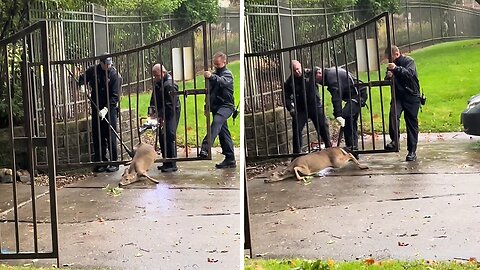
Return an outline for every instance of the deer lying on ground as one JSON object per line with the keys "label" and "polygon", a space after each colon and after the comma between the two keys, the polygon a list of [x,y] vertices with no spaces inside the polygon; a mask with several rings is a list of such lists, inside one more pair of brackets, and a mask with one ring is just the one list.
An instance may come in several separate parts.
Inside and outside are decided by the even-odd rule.
{"label": "deer lying on ground", "polygon": [[158,185],[159,181],[147,175],[147,171],[151,168],[157,158],[157,153],[152,145],[144,143],[138,143],[134,149],[135,153],[134,157],[130,164],[129,168],[125,169],[124,173],[122,175],[122,179],[118,186],[125,186],[133,183],[139,180],[139,177],[145,177]]}
{"label": "deer lying on ground", "polygon": [[271,178],[263,180],[267,183],[278,181],[292,177],[296,177],[297,180],[304,180],[306,177],[316,175],[328,168],[341,168],[346,166],[351,161],[360,169],[368,169],[368,166],[362,165],[357,160],[352,154],[341,148],[337,147],[331,147],[323,150],[310,153],[296,158],[281,172],[274,172]]}

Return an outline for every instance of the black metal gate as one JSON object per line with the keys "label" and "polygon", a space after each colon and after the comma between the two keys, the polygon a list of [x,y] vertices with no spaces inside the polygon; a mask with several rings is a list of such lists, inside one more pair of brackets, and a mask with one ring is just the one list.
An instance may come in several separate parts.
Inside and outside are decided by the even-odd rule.
{"label": "black metal gate", "polygon": [[[45,22],[39,22],[0,42],[0,53],[2,58],[0,68],[0,91],[8,106],[8,114],[10,145],[3,145],[11,150],[9,155],[6,159],[7,165],[12,171],[4,174],[12,174],[12,184],[2,184],[2,188],[12,191],[11,203],[2,204],[0,211],[0,260],[11,259],[57,259],[58,265],[58,230],[56,191],[56,158],[53,119],[53,92],[51,86],[51,80],[48,36],[48,31]],[[35,183],[34,174],[38,167],[38,160],[48,165],[48,189],[41,190]],[[20,189],[15,180],[19,167],[27,168],[29,189]],[[31,47],[27,45],[34,37],[38,42],[34,44],[36,50],[41,51],[41,59],[31,59]],[[49,214],[46,218],[41,220],[38,216],[37,203],[41,203]],[[33,108],[43,108],[36,112]],[[6,198],[2,198],[4,203]]]}
{"label": "black metal gate", "polygon": [[[310,43],[286,48],[245,54],[246,85],[245,90],[245,129],[246,155],[248,159],[294,156],[321,147],[322,141],[311,122],[306,125],[301,136],[301,150],[296,153],[292,150],[293,123],[298,120],[298,103],[310,104],[305,94],[305,100],[296,100],[296,92],[304,91],[313,84],[304,84],[298,89],[293,89],[292,106],[296,109],[291,115],[287,109],[285,81],[293,72],[291,65],[293,59],[299,61],[306,72],[313,73],[315,66],[324,71],[328,68],[335,70],[338,82],[341,71],[349,75],[348,87],[356,90],[365,89],[368,94],[368,99],[358,118],[358,132],[358,147],[352,152],[361,153],[376,153],[398,151],[398,149],[385,149],[388,142],[388,126],[390,98],[395,99],[392,81],[384,79],[385,69],[380,66],[388,61],[383,57],[386,51],[389,59],[391,59],[391,19],[388,13],[383,13],[343,33]],[[322,110],[327,117],[332,115],[332,102],[330,102],[330,94],[326,94],[327,87],[316,83],[323,106],[314,110]],[[339,126],[332,120],[329,127],[333,144],[339,137]],[[350,91],[348,97],[343,97],[343,101],[355,99]],[[313,76],[303,76],[312,82]],[[391,127],[397,127],[395,119]]]}
{"label": "black metal gate", "polygon": [[[208,31],[206,22],[200,22],[173,35],[151,44],[121,52],[80,59],[51,61],[51,67],[54,89],[54,117],[57,121],[55,127],[57,143],[58,168],[63,167],[110,164],[121,164],[131,159],[134,146],[141,140],[158,146],[168,140],[166,132],[162,132],[161,120],[157,129],[152,129],[149,121],[153,120],[148,114],[152,92],[165,90],[162,82],[160,88],[156,88],[152,73],[152,67],[156,64],[162,64],[179,87],[177,91],[171,93],[179,98],[180,110],[173,113],[179,118],[175,141],[177,150],[176,157],[160,158],[156,162],[211,159],[211,143],[208,144],[208,157],[200,157],[200,150],[204,135],[210,143],[210,114],[205,114],[204,109],[209,110],[208,104],[204,107],[205,100],[209,100],[208,80],[203,78],[203,71],[208,70],[208,45],[207,35]],[[117,112],[118,126],[109,121],[109,137],[116,136],[118,145],[109,144],[109,149],[117,148],[118,159],[114,158],[109,150],[108,162],[95,160],[94,153],[92,133],[94,132],[93,115],[103,109],[96,106],[98,100],[92,100],[90,96],[102,86],[97,85],[93,87],[79,85],[79,78],[89,67],[100,64],[100,58],[111,57],[113,65],[120,75],[121,84]],[[160,105],[154,100],[153,107],[165,108],[165,98]],[[160,109],[155,118],[165,116],[165,111]],[[106,83],[104,90],[112,87]],[[142,132],[147,128],[146,133]]]}

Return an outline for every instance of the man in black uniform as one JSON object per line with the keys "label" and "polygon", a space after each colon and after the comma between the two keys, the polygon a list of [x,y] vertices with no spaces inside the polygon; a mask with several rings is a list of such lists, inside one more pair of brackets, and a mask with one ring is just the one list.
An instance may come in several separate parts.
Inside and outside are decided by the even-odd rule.
{"label": "man in black uniform", "polygon": [[[342,68],[327,68],[323,70],[315,66],[314,71],[316,82],[328,88],[326,89],[330,92],[333,106],[333,115],[342,127],[344,127],[345,146],[351,150],[358,150],[358,118],[361,111],[361,107],[366,104],[366,89],[357,89],[352,75]],[[342,110],[342,100],[346,102]]]}
{"label": "man in black uniform", "polygon": [[[213,115],[213,120],[211,126],[211,140],[210,145],[212,145],[218,135],[222,150],[222,154],[226,156],[223,162],[216,164],[216,168],[235,168],[236,166],[233,143],[227,124],[227,119],[234,113],[234,80],[231,72],[226,66],[226,55],[221,52],[217,52],[213,57],[215,69],[215,72],[205,71],[204,73],[204,77],[209,80],[209,86],[210,100],[208,101],[210,105],[210,109]],[[202,143],[202,147],[199,157],[208,157],[208,143],[206,135]]]}
{"label": "man in black uniform", "polygon": [[[109,149],[110,161],[117,161],[117,143],[115,134],[109,130],[112,128],[117,129],[117,120],[119,96],[122,78],[115,68],[112,65],[112,58],[104,56],[100,60],[100,64],[89,67],[79,78],[79,85],[89,84],[91,91],[92,136],[94,151],[93,162],[108,161],[107,154],[107,148]],[[106,171],[111,172],[118,171],[118,165],[110,165],[108,166],[98,166],[94,168],[94,172],[102,172]],[[107,118],[111,126],[105,121],[102,121]]]}
{"label": "man in black uniform", "polygon": [[[177,156],[176,143],[176,133],[180,116],[180,103],[178,95],[178,87],[164,66],[160,64],[155,64],[152,69],[152,73],[155,83],[155,87],[150,100],[150,106],[154,106],[159,119],[159,123],[164,127],[160,129],[159,138],[161,151],[163,158],[174,158]],[[162,172],[172,172],[177,171],[176,162],[172,161],[173,162],[164,162],[163,165],[158,167]]]}
{"label": "man in black uniform", "polygon": [[284,84],[284,95],[286,108],[289,111],[292,118],[293,142],[293,153],[301,153],[302,137],[302,132],[309,118],[312,121],[317,132],[321,136],[326,148],[331,147],[330,135],[328,128],[328,123],[323,111],[323,107],[315,81],[314,77],[308,78],[308,75],[305,76],[300,62],[294,59],[291,64],[292,71],[292,75],[288,78]]}
{"label": "man in black uniform", "polygon": [[[416,151],[418,139],[418,113],[420,106],[420,89],[417,71],[414,61],[411,57],[402,55],[398,47],[392,45],[391,50],[393,63],[388,63],[386,78],[394,78],[395,96],[396,102],[394,105],[393,98],[391,102],[390,113],[389,133],[392,141],[386,145],[386,149],[395,149],[398,143],[400,135],[399,126],[400,117],[403,111],[405,112],[404,117],[406,125],[407,135],[407,147],[408,153],[406,157],[406,161],[416,161]],[[396,130],[392,124],[395,118],[397,119],[397,125]],[[395,104],[396,108],[396,116],[393,107]],[[386,55],[388,55],[388,49],[387,47]]]}

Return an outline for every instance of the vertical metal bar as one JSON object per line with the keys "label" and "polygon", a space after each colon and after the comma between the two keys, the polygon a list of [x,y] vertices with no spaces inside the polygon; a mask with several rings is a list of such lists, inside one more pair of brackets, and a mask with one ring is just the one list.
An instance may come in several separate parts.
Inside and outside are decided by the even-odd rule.
{"label": "vertical metal bar", "polygon": [[[309,87],[312,87],[312,89],[315,93],[316,96],[317,94],[317,86],[315,72],[315,65],[313,57],[313,53],[312,46],[309,47],[310,53],[310,61],[312,69],[311,70],[311,77],[309,80]],[[318,109],[318,104],[316,104],[315,108],[316,122],[316,126],[320,128],[320,121]],[[321,143],[322,141],[321,136],[319,130],[316,130],[319,149],[321,149]],[[310,143],[309,146],[310,148]]]}
{"label": "vertical metal bar", "polygon": [[[30,173],[31,198],[32,208],[32,220],[33,224],[34,244],[34,249],[35,253],[38,253],[38,234],[36,218],[36,202],[35,189],[34,172],[35,162],[33,138],[33,131],[31,107],[32,99],[32,93],[28,83],[28,70],[27,47],[26,39],[22,38],[23,43],[21,73],[22,81],[21,83],[23,95],[26,100],[24,100],[25,120],[25,134],[28,138],[27,149],[29,173]],[[15,175],[12,175],[13,180],[15,183]]]}
{"label": "vertical metal bar", "polygon": [[58,236],[57,201],[56,190],[56,168],[55,159],[56,161],[55,152],[55,144],[53,128],[53,120],[51,108],[53,107],[51,96],[52,94],[50,87],[50,72],[49,68],[50,66],[48,42],[48,31],[44,23],[41,29],[42,37],[42,52],[44,72],[44,91],[45,101],[46,125],[47,147],[47,152],[49,168],[49,187],[50,203],[51,225],[52,247],[52,251],[57,260],[57,267],[60,267],[60,263],[58,253],[59,249]]}
{"label": "vertical metal bar", "polygon": [[[157,115],[157,120],[160,116],[160,112],[158,109],[159,105],[157,99],[157,95],[160,93],[157,93],[156,85],[157,83],[153,81],[153,77],[152,77],[154,101],[155,110]],[[161,45],[158,46],[159,50],[159,51],[157,63],[161,64],[163,67],[165,64],[162,58],[162,52]],[[155,134],[155,149],[157,149],[157,140],[159,144],[160,142],[159,143],[160,130],[161,132],[160,128],[157,128]],[[163,81],[160,81],[160,92],[163,88]],[[172,62],[172,66],[173,68],[173,64]]]}
{"label": "vertical metal bar", "polygon": [[[383,138],[384,148],[386,147],[386,143],[385,122],[384,112],[383,99],[383,92],[381,84],[379,87],[380,103],[382,122],[382,130]],[[386,19],[387,42],[391,44],[390,38],[390,34],[389,34],[391,30],[390,27],[388,14],[385,19]],[[377,50],[376,49],[377,55],[377,59],[380,60],[378,49],[379,45],[378,38],[378,29],[376,24],[375,29],[375,38]],[[380,63],[381,62],[377,61],[378,79],[380,82],[382,79],[380,67]]]}
{"label": "vertical metal bar", "polygon": [[[268,69],[268,77],[267,79],[270,85],[270,91],[272,108],[273,118],[274,131],[276,145],[277,147],[277,154],[280,154],[280,150],[279,139],[278,140],[279,135],[277,125],[278,125],[277,120],[276,113],[277,115],[275,103],[275,98],[273,89],[275,88],[275,79],[274,81],[272,70],[274,73],[274,69]],[[273,60],[269,57],[268,56],[268,61],[272,61]]]}
{"label": "vertical metal bar", "polygon": [[[78,162],[81,162],[81,152],[80,147],[81,149],[80,136],[79,125],[78,120],[79,112],[79,108],[77,104],[77,99],[79,91],[79,86],[76,84],[74,84],[74,88],[73,99],[74,105],[73,103],[75,114],[74,112],[75,118],[75,134],[78,134],[76,135]],[[71,64],[71,67],[74,67],[74,64]],[[72,69],[74,73],[76,70],[76,69]],[[73,78],[70,79],[73,80]]]}
{"label": "vertical metal bar", "polygon": [[[118,108],[119,106],[118,115],[118,127],[120,143],[124,141],[123,139],[122,116],[122,100],[123,92],[122,88],[123,84],[123,76],[119,87],[118,100]],[[121,70],[126,70],[124,66],[120,63],[124,63],[124,61],[117,60],[117,64],[119,65],[117,65],[119,76],[121,76],[120,71]],[[121,146],[119,147],[120,151],[120,160],[122,161],[125,159],[123,158],[124,152],[124,147]],[[120,59],[120,57],[124,57],[126,55],[122,55],[117,58]],[[118,160],[118,156],[117,154],[117,158]]]}
{"label": "vertical metal bar", "polygon": [[[165,149],[162,149],[162,152],[165,153],[164,158],[165,161],[167,158],[167,153],[166,148],[167,144],[166,133],[167,135],[166,126],[166,119],[165,121],[166,111],[165,89],[164,86],[163,79],[162,77],[161,84],[161,95],[163,96],[162,101],[162,118],[164,122],[164,130],[162,134],[162,139],[164,144],[163,144]],[[170,62],[173,68],[173,52],[172,41],[171,39],[169,43],[170,55]],[[184,91],[185,89],[185,81],[183,61],[183,54],[181,60],[182,58],[182,64],[181,62],[183,74],[182,83]],[[181,55],[183,52],[183,45],[182,43],[180,47],[181,51]],[[172,81],[175,81],[174,75],[172,72]],[[176,117],[176,113],[175,112],[174,117]]]}
{"label": "vertical metal bar", "polygon": [[[326,2],[324,2],[323,5],[324,12],[325,24],[325,37],[326,39],[329,35],[328,26],[328,15],[327,11]],[[332,65],[331,64],[331,59],[330,52],[329,48],[327,48],[328,53],[328,66]],[[328,47],[328,42],[327,43],[327,47]]]}
{"label": "vertical metal bar", "polygon": [[302,152],[303,133],[303,129],[301,130],[299,129],[298,120],[298,103],[296,97],[296,92],[295,79],[292,62],[292,51],[290,50],[288,51],[289,55],[289,62],[291,74],[292,82],[292,90],[294,102],[294,109],[295,113],[293,117],[294,117],[295,120],[294,120],[297,124],[297,130],[294,130],[292,124],[292,131],[297,133],[298,137],[299,149],[300,147],[299,151]]}
{"label": "vertical metal bar", "polygon": [[[284,99],[285,93],[285,89],[283,81],[282,81],[285,77],[284,63],[283,60],[282,53],[278,53],[278,59],[277,63],[279,64],[279,74],[278,78],[281,83],[281,97],[284,102],[288,102]],[[287,113],[285,109],[284,110],[283,109],[284,117],[284,122],[286,141],[286,149],[287,153],[290,153],[289,148],[288,128],[287,117]],[[286,109],[286,104],[284,104],[284,106]],[[293,126],[292,129],[293,131]]]}
{"label": "vertical metal bar", "polygon": [[[179,37],[180,41],[181,55],[182,76],[182,82],[184,91],[183,98],[184,107],[183,108],[184,119],[185,145],[185,151],[187,159],[188,157],[188,141],[187,114],[187,91],[185,83],[186,78],[185,61],[184,53],[184,49],[183,36]],[[176,111],[174,108],[174,116],[176,119]]]}
{"label": "vertical metal bar", "polygon": [[[97,130],[98,134],[96,139],[98,140],[98,149],[99,158],[98,162],[103,162],[102,144],[101,135],[101,122],[100,118],[99,113],[102,108],[99,108],[100,104],[99,103],[99,90],[98,73],[103,71],[102,70],[101,66],[100,68],[100,63],[95,65],[94,66],[94,72],[95,88],[94,90],[96,94],[96,100],[92,101],[96,104],[91,109],[96,111],[96,117],[95,121],[97,121]],[[93,117],[93,111],[92,113],[92,124],[94,120]],[[92,128],[93,130],[93,125]]]}
{"label": "vertical metal bar", "polygon": [[[138,139],[140,142],[141,140],[141,136],[139,126],[140,128],[140,122],[139,101],[140,95],[139,97],[140,88],[139,90],[140,84],[140,58],[141,56],[140,51],[137,51],[137,64],[136,71],[137,75],[136,82],[136,128]],[[133,142],[133,137],[131,139]]]}
{"label": "vertical metal bar", "polygon": [[[260,89],[259,93],[260,95],[260,102],[262,110],[263,127],[264,131],[265,143],[266,151],[266,155],[269,156],[269,148],[270,146],[268,138],[268,134],[267,123],[265,113],[265,107],[264,100],[263,89]],[[256,68],[257,70],[261,70],[259,58],[258,56],[257,59],[256,64],[257,64]],[[265,85],[265,76],[262,76],[260,79],[260,83],[261,85]]]}
{"label": "vertical metal bar", "polygon": [[411,52],[411,46],[410,33],[410,29],[409,22],[411,17],[409,13],[408,0],[406,0],[406,5],[407,21],[407,36],[409,52]]}
{"label": "vertical metal bar", "polygon": [[297,45],[296,44],[295,28],[294,17],[292,5],[292,3],[293,2],[289,1],[289,5],[290,5],[289,9],[290,13],[291,23],[292,34],[293,46]]}
{"label": "vertical metal bar", "polygon": [[[141,50],[142,66],[142,74],[143,74],[142,78],[143,84],[143,88],[142,92],[145,92],[146,87],[145,68],[145,53],[143,49]],[[144,36],[143,17],[143,15],[141,11],[140,12],[140,28],[141,42],[141,46],[143,46],[145,45]],[[137,126],[137,130],[138,128],[140,126]],[[137,118],[139,117],[137,114]]]}
{"label": "vertical metal bar", "polygon": [[60,65],[56,65],[57,68],[61,68],[60,72],[62,80],[60,83],[61,84],[60,91],[63,90],[64,116],[65,133],[64,137],[65,139],[64,146],[65,144],[67,158],[66,160],[67,164],[70,163],[70,150],[68,136],[69,138],[68,125],[67,104],[67,98],[68,92],[67,88],[65,84],[65,80],[66,76],[65,71],[65,64]]}
{"label": "vertical metal bar", "polygon": [[[203,46],[204,70],[208,70],[208,63],[207,48],[208,50],[207,43],[207,42],[206,21],[202,23],[203,33]],[[209,102],[210,98],[209,84],[208,80],[205,80],[206,97],[205,98],[207,111],[210,112],[210,106]],[[211,148],[211,138],[210,117],[210,113],[206,114],[207,130],[207,140],[209,143]],[[212,157],[211,149],[210,149],[209,150],[208,158],[211,159]]]}
{"label": "vertical metal bar", "polygon": [[[391,13],[391,25],[392,29],[395,29],[394,22],[394,13]],[[392,31],[392,39],[394,44],[397,44],[396,40],[395,31]]]}
{"label": "vertical metal bar", "polygon": [[[362,107],[362,102],[360,92],[360,87],[358,86],[359,92],[360,114],[359,112],[360,128],[360,134],[361,140],[362,150],[365,150],[365,143],[363,133],[364,135],[363,126],[363,119],[361,105]],[[355,58],[356,74],[357,82],[356,80],[357,86],[359,83],[360,78],[359,70],[358,57],[356,41],[356,32],[357,31],[353,32],[353,42]]]}
{"label": "vertical metal bar", "polygon": [[126,61],[127,65],[126,69],[127,73],[127,78],[128,86],[127,84],[128,90],[128,97],[129,117],[129,122],[130,140],[131,148],[132,150],[134,145],[133,142],[133,134],[132,119],[132,115],[131,96],[131,84],[130,71],[130,67],[129,54],[126,54]]}
{"label": "vertical metal bar", "polygon": [[212,33],[211,24],[208,25],[209,33],[209,43],[210,47],[209,45],[210,51],[210,67],[213,68],[213,55],[212,38]]}
{"label": "vertical metal bar", "polygon": [[[109,74],[109,69],[105,69],[107,70],[101,71],[104,73],[105,77],[105,85],[106,97],[107,99],[105,107],[108,109],[107,114],[105,117],[106,124],[109,126],[108,129],[108,137],[107,141],[108,143],[107,147],[109,154],[109,161],[113,160],[112,148],[113,150],[112,133],[112,128],[117,128],[113,126],[112,125],[113,121],[111,121],[110,100],[110,94],[109,81],[110,83]],[[98,108],[101,109],[103,108]]]}
{"label": "vertical metal bar", "polygon": [[252,128],[254,141],[255,149],[255,156],[259,156],[258,143],[256,132],[256,120],[255,113],[256,107],[254,103],[253,90],[254,92],[254,82],[252,79],[252,72],[255,72],[255,70],[252,71],[250,67],[251,67],[252,63],[251,62],[251,57],[245,57],[246,65],[246,69],[247,83],[248,81],[247,87],[247,91],[248,89],[250,93],[246,94],[250,96],[251,107],[252,121]]}
{"label": "vertical metal bar", "polygon": [[[433,17],[432,10],[433,8],[431,4],[430,5],[430,9],[429,7],[430,15],[430,21],[431,31],[432,39],[431,37],[432,43],[433,46],[434,42],[434,36],[433,21]],[[392,23],[392,28],[395,29],[393,25]],[[394,38],[394,42],[396,45],[395,40],[395,36]],[[392,32],[395,33],[395,31]]]}
{"label": "vertical metal bar", "polygon": [[[13,173],[12,177],[16,176],[16,170],[15,147],[15,140],[13,115],[13,111],[12,104],[13,104],[12,97],[13,96],[11,79],[9,78],[8,49],[7,44],[4,51],[5,56],[5,68],[7,76],[6,77],[7,86],[8,94],[9,118],[10,133],[10,137],[12,144],[12,163]],[[13,188],[13,199],[14,221],[15,219],[14,225],[14,229],[16,253],[20,253],[19,232],[18,212],[17,191],[17,185],[14,177],[12,182]],[[12,73],[12,77],[14,77],[14,66],[12,65],[11,69]],[[13,52],[16,44],[12,43],[13,50]]]}
{"label": "vertical metal bar", "polygon": [[[93,50],[92,49],[93,56],[96,56],[97,54],[95,43],[96,41],[96,35],[95,26],[96,22],[95,17],[95,10],[93,2],[90,6],[91,6],[92,25],[92,43],[91,43]],[[98,106],[98,101],[97,104]]]}
{"label": "vertical metal bar", "polygon": [[[224,26],[225,24],[224,30],[225,46],[225,53],[228,57],[228,35],[226,34],[228,34],[227,23],[227,11],[228,10],[224,9]],[[228,58],[227,56],[227,60]]]}
{"label": "vertical metal bar", "polygon": [[85,121],[86,121],[87,133],[87,143],[89,159],[91,162],[92,156],[92,150],[91,145],[94,138],[93,137],[91,138],[90,134],[94,135],[93,134],[93,127],[94,126],[90,127],[89,117],[90,111],[88,107],[88,90],[93,91],[93,89],[89,89],[89,85],[86,80],[86,76],[87,64],[86,62],[82,63],[82,70],[84,73],[85,78],[84,91],[83,100],[86,118]]}
{"label": "vertical metal bar", "polygon": [[[301,91],[303,91],[304,95],[304,99],[303,101],[305,105],[305,111],[307,119],[305,125],[306,125],[307,135],[307,146],[308,152],[311,152],[310,138],[310,134],[308,117],[309,107],[308,109],[307,94],[307,90],[308,92],[307,86],[305,83],[305,73],[304,75],[305,66],[303,66],[303,63],[307,62],[303,60],[305,60],[304,55],[302,52],[304,50],[300,49],[300,54],[299,52],[300,57],[300,60],[303,68],[302,69],[302,87]],[[302,130],[302,135],[303,133],[303,128]]]}
{"label": "vertical metal bar", "polygon": [[253,254],[252,247],[251,238],[250,221],[249,200],[248,202],[249,197],[248,195],[247,180],[246,165],[244,168],[244,198],[244,240],[245,238],[244,248],[249,249],[250,249],[250,257],[251,259]]}
{"label": "vertical metal bar", "polygon": [[[420,18],[419,24],[420,36],[419,45],[420,43],[422,47],[424,46],[423,43],[424,39],[423,38],[422,21]],[[423,9],[419,8],[419,12],[420,11]]]}
{"label": "vertical metal bar", "polygon": [[[348,65],[347,47],[346,42],[345,35],[342,35],[342,43],[344,51],[345,68],[347,79],[348,92],[348,96],[349,100],[347,101],[347,105],[349,101],[350,103],[350,118],[349,116],[350,125],[352,129],[350,134],[352,139],[355,137],[354,134],[354,130],[355,128],[353,124],[353,104],[351,87],[352,87],[350,80],[351,77],[349,72]],[[355,143],[358,143],[358,139],[357,142],[353,142],[351,146],[352,152],[354,149]],[[360,114],[361,112],[361,107],[360,109]]]}
{"label": "vertical metal bar", "polygon": [[[324,43],[321,43],[321,63],[322,79],[321,88],[322,86],[322,96],[321,100],[322,104],[322,108],[323,116],[326,118],[325,103],[325,87],[324,83],[325,79],[325,75],[324,56]],[[329,143],[331,144],[331,137]],[[327,125],[327,128],[329,128],[329,125]],[[327,43],[327,48],[328,46],[328,41]]]}
{"label": "vertical metal bar", "polygon": [[[399,150],[399,143],[400,143],[399,139],[397,135],[399,135],[398,124],[397,116],[396,118],[397,112],[395,90],[394,82],[395,78],[394,77],[391,81],[391,94],[393,106],[393,113],[395,116],[391,122],[390,124],[394,126],[393,130],[396,137],[395,139],[397,143],[395,145],[395,149],[394,149],[397,153]],[[387,36],[387,45],[389,57],[389,62],[392,62],[392,47],[390,33],[390,25],[388,21],[388,19],[386,24],[387,30],[386,32]],[[389,117],[390,119],[390,114]]]}
{"label": "vertical metal bar", "polygon": [[[368,89],[369,93],[368,94],[370,98],[369,97],[370,113],[370,120],[372,144],[373,150],[375,150],[375,136],[374,127],[373,112],[372,93],[371,95],[372,91],[370,84],[369,84]],[[369,58],[368,51],[368,45],[367,41],[368,37],[367,32],[367,26],[363,27],[364,38],[365,52],[366,57],[367,73],[367,79],[368,83],[370,83],[371,79],[370,72]]]}
{"label": "vertical metal bar", "polygon": [[[199,153],[198,149],[200,144],[199,139],[199,134],[198,113],[198,99],[197,101],[198,96],[195,92],[194,99],[194,105],[195,117],[196,143],[197,157]],[[195,45],[195,32],[191,32],[192,52],[192,65],[194,77],[193,76],[194,85],[194,89],[197,89],[197,80],[195,74],[196,74],[195,51],[196,46]],[[188,151],[188,149],[185,150]]]}

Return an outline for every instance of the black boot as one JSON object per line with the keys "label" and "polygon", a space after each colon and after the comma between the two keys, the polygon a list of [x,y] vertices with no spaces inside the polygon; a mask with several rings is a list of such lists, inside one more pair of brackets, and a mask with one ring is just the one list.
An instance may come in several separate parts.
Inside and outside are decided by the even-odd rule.
{"label": "black boot", "polygon": [[416,153],[414,152],[409,152],[407,156],[406,157],[406,161],[415,161],[416,159]]}
{"label": "black boot", "polygon": [[395,143],[397,142],[392,141],[386,145],[385,149],[388,150],[393,150],[395,149],[397,144]]}
{"label": "black boot", "polygon": [[215,165],[217,169],[230,168],[234,168],[236,167],[236,163],[235,159],[230,158],[226,158],[220,163]]}

